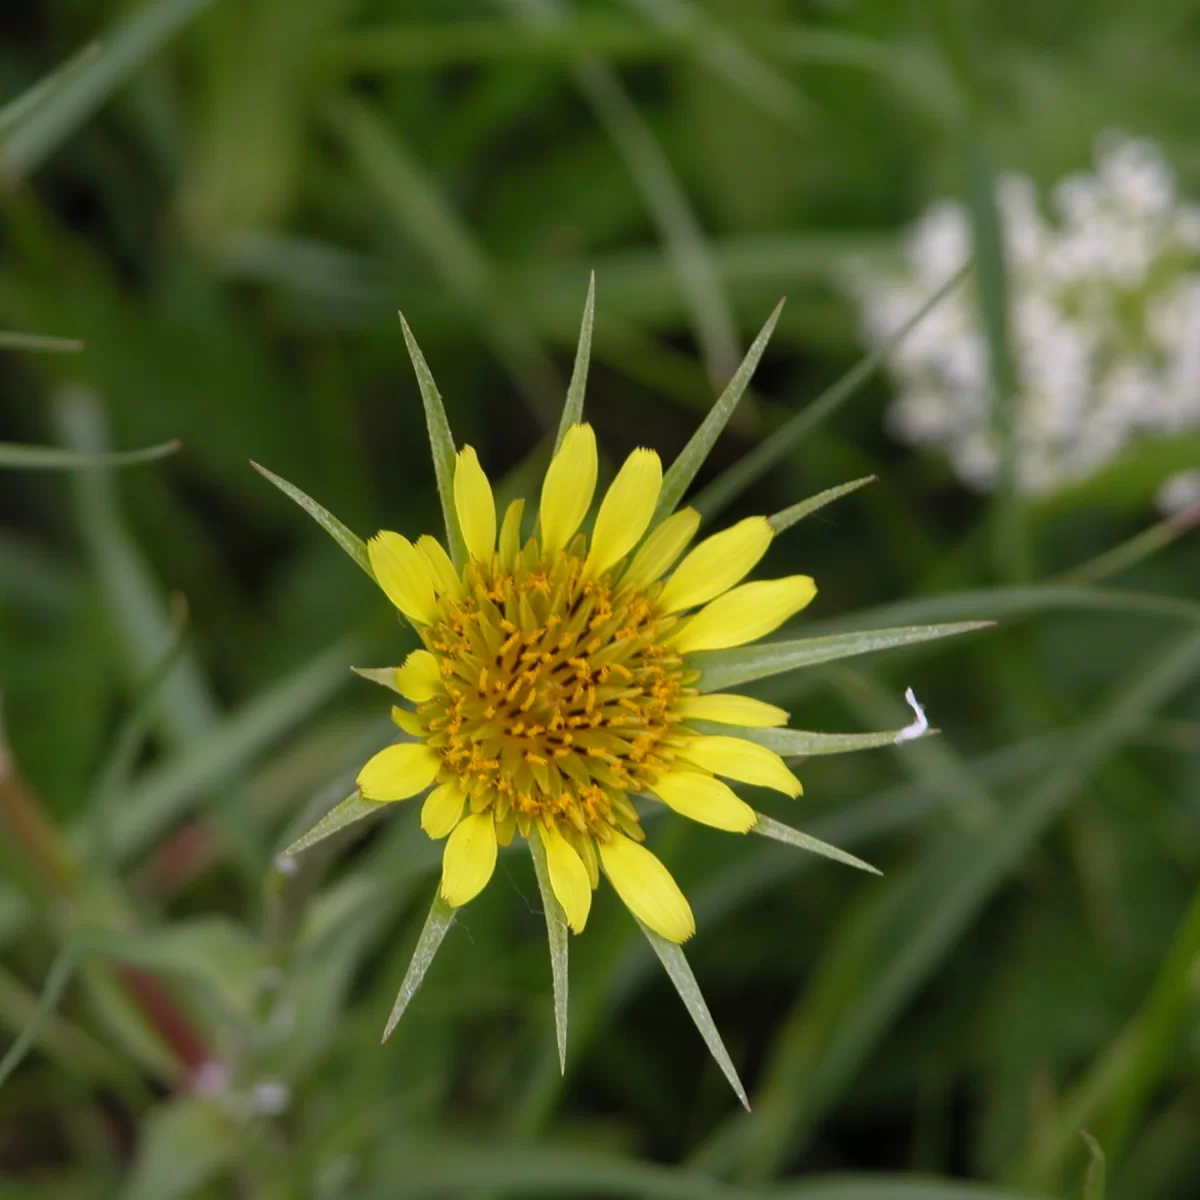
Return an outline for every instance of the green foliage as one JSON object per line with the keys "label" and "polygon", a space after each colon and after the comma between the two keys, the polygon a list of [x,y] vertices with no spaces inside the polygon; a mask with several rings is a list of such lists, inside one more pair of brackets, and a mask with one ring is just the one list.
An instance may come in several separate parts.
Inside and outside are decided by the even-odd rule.
{"label": "green foliage", "polygon": [[[964,494],[938,462],[898,449],[882,431],[885,351],[863,356],[837,273],[850,258],[889,255],[902,225],[945,193],[968,200],[993,379],[1004,396],[1015,386],[993,179],[1014,167],[1048,186],[1087,161],[1093,135],[1113,125],[1159,139],[1191,198],[1200,198],[1198,4],[798,5],[776,0],[458,0],[254,0],[37,0],[30,17],[0,15],[0,689],[0,1193],[32,1198],[457,1195],[722,1197],[731,1200],[1189,1200],[1200,1191],[1195,965],[1200,946],[1200,650],[1196,516],[1158,522],[1149,501],[1165,473],[1197,462],[1196,434],[1146,441],[1093,479],[1037,503]],[[377,594],[360,532],[457,533],[449,492],[455,445],[474,444],[502,496],[535,511],[539,475],[563,420],[579,420],[585,391],[604,455],[652,444],[670,464],[669,501],[717,514],[775,513],[766,574],[810,573],[821,589],[810,610],[769,644],[704,655],[706,689],[749,688],[792,712],[791,728],[751,734],[799,760],[803,798],[753,796],[758,837],[719,836],[658,815],[647,834],[691,899],[699,930],[684,952],[641,931],[602,884],[583,936],[568,938],[537,854],[505,852],[492,887],[457,916],[435,894],[440,850],[417,827],[419,800],[378,806],[351,794],[361,763],[390,739],[391,668],[350,673],[351,662],[401,663],[414,638]],[[912,685],[941,736],[896,745]]]}

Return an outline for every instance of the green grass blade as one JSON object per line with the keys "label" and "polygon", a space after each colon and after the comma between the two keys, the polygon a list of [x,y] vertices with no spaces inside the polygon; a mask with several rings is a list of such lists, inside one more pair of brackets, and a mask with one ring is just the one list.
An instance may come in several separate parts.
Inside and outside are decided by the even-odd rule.
{"label": "green grass blade", "polygon": [[448,549],[454,563],[461,568],[467,557],[454,502],[454,477],[456,466],[456,447],[441,395],[427,362],[402,312],[399,316],[404,338],[417,380],[426,419],[426,423],[446,532]]}
{"label": "green grass blade", "polygon": [[587,294],[572,373],[561,418],[559,424],[554,447],[555,453],[559,449],[567,431],[571,426],[582,421],[591,352],[594,323],[595,293],[595,271],[590,274]]}
{"label": "green grass blade", "polygon": [[562,908],[554,893],[550,882],[545,849],[537,832],[527,840],[533,861],[547,928],[553,985],[556,1036],[561,1072],[565,1075],[568,1027],[569,978],[568,974],[569,932]]}
{"label": "green grass blade", "polygon": [[435,896],[397,997],[387,1022],[382,1038],[384,1042],[388,1040],[422,982],[447,932],[455,919],[455,910],[444,901],[439,893]]}
{"label": "green grass blade", "polygon": [[59,353],[78,353],[83,351],[86,345],[82,340],[10,331],[0,331],[0,350],[14,350],[32,352]]}
{"label": "green grass blade", "polygon": [[676,509],[724,428],[747,388],[770,339],[785,302],[781,300],[771,314],[722,393],[697,430],[665,474],[654,521],[658,523]]}
{"label": "green grass blade", "polygon": [[716,691],[736,685],[801,668],[892,648],[955,636],[989,627],[993,621],[966,621],[960,622],[888,628],[787,641],[770,642],[729,650],[702,652],[690,656],[689,662],[703,673],[698,685],[702,692]]}
{"label": "green grass blade", "polygon": [[705,1044],[746,1111],[750,1111],[749,1100],[732,1061],[716,1027],[693,973],[680,946],[662,937],[638,920],[638,924],[663,966],[703,1039]]}
{"label": "green grass blade", "polygon": [[97,55],[101,49],[97,42],[85,46],[21,93],[0,107],[0,140],[22,122],[40,105],[78,71],[82,65]]}
{"label": "green grass blade", "polygon": [[[784,756],[817,756],[843,754],[895,745],[907,729],[901,729],[855,734],[833,734],[790,729],[742,729],[730,730],[724,726],[727,732],[765,746]],[[925,737],[937,731],[929,730],[918,736]],[[707,732],[717,732],[714,724]]]}
{"label": "green grass blade", "polygon": [[969,269],[969,263],[952,276],[887,340],[864,357],[839,380],[706,487],[692,503],[707,522],[779,462],[806,436],[855,394],[862,385],[884,364],[907,334],[947,295],[962,281]]}
{"label": "green grass blade", "polygon": [[869,475],[828,489],[772,515],[768,519],[776,536],[800,521],[834,501],[859,489],[873,482],[878,478],[874,475]]}
{"label": "green grass blade", "polygon": [[102,38],[100,48],[69,70],[38,104],[28,109],[0,143],[0,176],[10,180],[25,178],[43,162],[172,37],[211,4],[213,0],[157,0],[135,9]]}
{"label": "green grass blade", "polygon": [[292,484],[251,459],[250,465],[261,475],[273,484],[313,518],[360,567],[370,578],[374,579],[365,542],[314,500]]}
{"label": "green grass blade", "polygon": [[1084,1142],[1089,1156],[1089,1162],[1085,1176],[1083,1200],[1105,1200],[1106,1190],[1106,1156],[1099,1142],[1085,1130],[1080,1130],[1080,1135]]}
{"label": "green grass blade", "polygon": [[878,869],[859,858],[826,842],[784,824],[762,814],[757,814],[757,822],[749,831],[876,875],[883,874]]}
{"label": "green grass blade", "polygon": [[284,849],[278,858],[292,858],[350,825],[379,813],[389,806],[385,803],[367,800],[356,790],[333,808],[307,832]]}
{"label": "green grass blade", "polygon": [[172,441],[134,451],[89,453],[67,449],[0,442],[0,468],[28,470],[82,470],[102,468],[122,468],[160,460],[177,452],[182,444],[177,439]]}

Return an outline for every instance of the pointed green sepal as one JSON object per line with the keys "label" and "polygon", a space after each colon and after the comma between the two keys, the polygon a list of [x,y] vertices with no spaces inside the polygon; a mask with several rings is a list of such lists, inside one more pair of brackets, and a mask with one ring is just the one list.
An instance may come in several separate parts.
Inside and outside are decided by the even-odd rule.
{"label": "pointed green sepal", "polygon": [[800,668],[882,650],[953,636],[993,626],[993,621],[969,621],[952,623],[887,628],[787,641],[769,642],[727,650],[700,652],[689,657],[689,664],[703,673],[698,685],[702,692],[711,692]]}
{"label": "pointed green sepal", "polygon": [[[178,451],[182,444],[178,439],[143,449],[121,452],[86,453],[50,446],[42,446],[13,443],[0,443],[0,468],[27,470],[80,470],[98,468],[123,468],[162,459]],[[4,347],[0,334],[0,348]]]}
{"label": "pointed green sepal", "polygon": [[824,490],[767,518],[774,532],[778,535],[796,523],[834,501],[859,489],[877,479],[874,474]]}
{"label": "pointed green sepal", "polygon": [[350,825],[375,814],[387,807],[386,803],[367,800],[357,790],[327,813],[316,825],[286,848],[279,857],[289,859]]}
{"label": "pointed green sepal", "polygon": [[295,486],[251,459],[251,466],[310,515],[360,567],[369,577],[374,578],[365,543],[346,526],[315,501]]}
{"label": "pointed green sepal", "polygon": [[441,395],[425,358],[403,314],[399,313],[399,319],[422,399],[439,495],[446,529],[448,551],[454,564],[461,568],[467,557],[454,502],[454,478],[456,466],[456,449]]}
{"label": "pointed green sepal", "polygon": [[399,690],[396,680],[398,667],[370,668],[364,668],[351,666],[351,670],[360,677],[389,689],[399,694]]}
{"label": "pointed green sepal", "polygon": [[561,1071],[565,1075],[568,1023],[568,928],[563,910],[553,891],[550,881],[545,849],[535,828],[527,840],[533,862],[547,927],[553,986],[556,1035]]}
{"label": "pointed green sepal", "polygon": [[680,946],[662,937],[638,920],[638,924],[661,962],[712,1056],[725,1076],[745,1110],[750,1112],[750,1102],[701,992],[699,986]]}
{"label": "pointed green sepal", "polygon": [[714,724],[701,732],[726,733],[763,745],[786,757],[834,755],[878,748],[918,739],[936,734],[938,730],[926,728],[917,734],[912,726],[894,730],[852,734],[833,734],[783,728],[759,729],[718,727]]}
{"label": "pointed green sepal", "polygon": [[748,386],[773,332],[785,302],[780,300],[727,385],[697,430],[665,474],[653,523],[655,525],[675,510],[719,437]]}
{"label": "pointed green sepal", "polygon": [[876,875],[883,874],[878,869],[853,855],[838,848],[775,820],[762,814],[756,814],[757,822],[749,831]]}
{"label": "pointed green sepal", "polygon": [[444,938],[455,918],[455,911],[439,894],[436,894],[381,1039],[385,1043],[391,1035],[410,1002],[420,986]]}
{"label": "pointed green sepal", "polygon": [[582,422],[583,410],[590,360],[594,320],[595,288],[595,276],[594,271],[590,277],[573,369],[554,446],[555,453],[559,449],[568,429],[573,425]]}

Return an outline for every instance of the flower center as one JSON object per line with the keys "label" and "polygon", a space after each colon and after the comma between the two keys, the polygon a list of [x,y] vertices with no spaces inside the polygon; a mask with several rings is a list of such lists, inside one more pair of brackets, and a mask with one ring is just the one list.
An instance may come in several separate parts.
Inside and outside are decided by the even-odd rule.
{"label": "flower center", "polygon": [[671,717],[675,701],[697,677],[661,639],[677,618],[659,615],[647,591],[616,586],[608,575],[585,577],[580,537],[571,548],[544,559],[532,538],[511,568],[472,562],[465,567],[461,597],[443,597],[439,619],[425,629],[424,640],[438,661],[444,689],[416,710],[428,742],[443,758],[443,778],[455,779],[470,799],[473,812],[493,807],[498,820],[513,812],[522,826],[532,817],[557,818],[583,833],[606,840],[614,826],[637,836],[637,816],[625,793],[642,791],[674,757],[666,744],[678,722]]}

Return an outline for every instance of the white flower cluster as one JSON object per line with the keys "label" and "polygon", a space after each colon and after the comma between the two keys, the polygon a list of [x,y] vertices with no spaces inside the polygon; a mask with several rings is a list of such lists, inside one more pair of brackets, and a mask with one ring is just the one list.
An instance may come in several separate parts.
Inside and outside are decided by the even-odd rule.
{"label": "white flower cluster", "polygon": [[[999,182],[998,198],[1008,263],[1010,336],[1019,392],[1014,413],[1017,485],[1027,492],[1046,492],[1093,474],[1138,435],[1166,435],[1200,427],[1200,207],[1177,199],[1172,173],[1154,143],[1108,134],[1098,141],[1095,171],[1066,177],[1051,192],[1052,221],[1042,215],[1031,180],[1009,174]],[[987,490],[996,480],[1000,456],[987,347],[973,288],[967,282],[945,298],[900,342],[889,363],[901,395],[888,415],[892,432],[907,442],[937,446],[948,454],[959,476],[971,486]],[[969,258],[971,237],[967,212],[958,202],[941,201],[926,212],[908,237],[902,270],[889,273],[858,263],[849,271],[848,284],[862,307],[867,340],[879,345],[895,332]]]}

